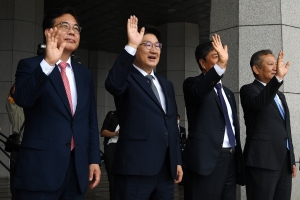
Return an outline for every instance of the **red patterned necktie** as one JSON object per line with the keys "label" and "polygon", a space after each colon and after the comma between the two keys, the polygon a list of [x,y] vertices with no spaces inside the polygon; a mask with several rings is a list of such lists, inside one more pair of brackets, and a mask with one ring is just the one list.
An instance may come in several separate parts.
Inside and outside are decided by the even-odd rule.
{"label": "red patterned necktie", "polygon": [[[72,98],[71,94],[70,85],[68,79],[66,75],[66,68],[68,65],[69,64],[65,62],[61,62],[57,65],[60,67],[61,71],[61,75],[65,89],[69,103],[72,115],[73,117],[74,113],[73,109]],[[73,150],[75,146],[74,139],[73,135],[72,134],[71,145],[71,151]]]}

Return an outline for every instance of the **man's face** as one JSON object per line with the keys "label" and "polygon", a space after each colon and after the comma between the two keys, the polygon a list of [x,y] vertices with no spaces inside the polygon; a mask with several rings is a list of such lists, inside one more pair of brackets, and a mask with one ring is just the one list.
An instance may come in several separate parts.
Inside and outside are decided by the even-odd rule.
{"label": "man's face", "polygon": [[203,59],[198,60],[200,61],[199,62],[202,67],[202,72],[205,74],[216,64],[219,58],[217,52],[214,50],[211,51],[207,54],[205,62]]}
{"label": "man's face", "polygon": [[[73,28],[74,25],[77,25],[77,22],[73,16],[69,14],[65,14],[61,16],[57,18],[56,18],[54,23],[55,27],[57,27],[60,32],[58,36],[58,41],[57,43],[58,47],[64,42],[66,42],[66,46],[65,47],[64,52],[68,52],[72,53],[73,52],[78,48],[80,40],[80,34],[74,32],[72,28]],[[68,31],[63,30],[63,28],[59,25],[63,22],[67,22],[70,26],[70,30]]]}
{"label": "man's face", "polygon": [[[134,64],[145,71],[145,72],[150,73],[157,65],[159,61],[160,57],[161,50],[157,50],[157,49],[155,46],[155,44],[159,42],[155,35],[151,34],[145,34],[143,37],[142,43],[141,44],[137,49],[136,55],[135,59]],[[151,42],[153,45],[151,49],[149,51],[143,43],[145,42]]]}
{"label": "man's face", "polygon": [[276,67],[277,63],[276,58],[271,54],[267,54],[269,55],[265,55],[261,56],[261,62],[259,65],[255,65],[253,66],[253,70],[256,75],[256,78],[261,81],[265,83],[267,83],[273,78],[276,73]]}

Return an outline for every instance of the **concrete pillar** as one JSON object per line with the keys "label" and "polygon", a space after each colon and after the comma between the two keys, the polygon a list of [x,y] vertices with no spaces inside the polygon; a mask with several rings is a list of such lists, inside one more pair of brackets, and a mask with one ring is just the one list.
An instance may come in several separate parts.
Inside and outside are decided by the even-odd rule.
{"label": "concrete pillar", "polygon": [[[229,57],[228,67],[225,75],[222,81],[226,85],[234,92],[239,106],[239,113],[241,128],[241,138],[243,145],[245,142],[245,128],[242,109],[239,99],[239,90],[242,85],[250,83],[254,80],[249,63],[251,55],[255,52],[262,49],[271,49],[276,56],[281,49],[285,54],[285,61],[291,61],[292,65],[287,75],[284,80],[284,84],[281,88],[285,95],[288,103],[291,115],[291,124],[296,160],[299,160],[300,142],[300,135],[298,134],[300,127],[298,120],[300,113],[299,103],[300,99],[300,91],[298,79],[300,70],[297,66],[300,61],[298,50],[300,49],[300,40],[299,36],[300,32],[300,23],[299,19],[300,15],[298,11],[300,7],[299,2],[295,0],[288,1],[282,0],[275,0],[267,1],[263,0],[251,1],[243,1],[229,0],[223,3],[217,0],[211,0],[211,11],[210,34],[217,33],[221,35],[223,43],[229,46]],[[298,175],[293,181],[292,194],[292,199],[298,199],[300,195],[300,191],[297,189],[300,185],[300,179]],[[238,193],[238,199],[246,199],[244,186]]]}
{"label": "concrete pillar", "polygon": [[[0,0],[0,61],[1,59],[0,68],[0,87],[2,92],[0,95],[0,127],[2,128],[1,132],[7,135],[11,134],[11,127],[8,119],[7,112],[5,108],[5,104],[9,90],[15,79],[15,73],[18,62],[20,59],[36,55],[37,45],[43,41],[42,23],[44,11],[44,1],[38,0],[27,0],[25,4],[23,0]],[[0,177],[8,176],[8,172],[2,167],[0,167]],[[3,153],[0,153],[0,159],[8,165],[9,161],[6,156],[3,156]],[[0,146],[3,146],[1,142]]]}
{"label": "concrete pillar", "polygon": [[[113,96],[108,93],[105,88],[105,81],[109,71],[113,65],[118,55],[114,53],[110,53],[101,51],[89,51],[88,60],[88,66],[91,71],[92,71],[93,75],[94,83],[95,87],[95,91],[97,106],[98,123],[99,131],[100,131],[104,120],[106,115],[108,111],[115,110],[115,106]],[[102,152],[103,150],[103,137],[101,137],[100,140],[100,145]]]}
{"label": "concrete pillar", "polygon": [[182,22],[178,22],[174,23],[170,23],[164,24],[158,27],[160,29],[162,36],[162,42],[163,46],[161,54],[160,61],[156,69],[157,73],[165,77],[173,83],[174,88],[178,111],[181,117],[180,125],[187,128],[187,122],[185,110],[185,106],[182,85],[184,80],[188,77],[195,76],[199,75],[199,69],[195,59],[194,52],[196,47],[199,43],[199,29],[197,24],[194,24]]}

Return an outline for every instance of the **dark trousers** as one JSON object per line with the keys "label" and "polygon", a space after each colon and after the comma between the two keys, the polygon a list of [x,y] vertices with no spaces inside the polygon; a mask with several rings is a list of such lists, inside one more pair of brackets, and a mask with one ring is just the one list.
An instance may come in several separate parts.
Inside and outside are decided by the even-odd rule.
{"label": "dark trousers", "polygon": [[109,184],[110,199],[112,200],[113,199],[114,189],[114,176],[112,174],[112,170],[111,172],[113,160],[116,148],[116,143],[110,143],[105,149],[104,159],[105,167],[107,173]]}
{"label": "dark trousers", "polygon": [[290,200],[291,198],[292,176],[289,152],[286,155],[285,162],[283,162],[281,167],[277,170],[270,170],[250,167],[246,167],[246,191],[248,200]]}
{"label": "dark trousers", "polygon": [[13,177],[15,173],[15,162],[17,158],[17,152],[13,151],[10,155],[13,160],[14,158],[14,161],[10,159],[10,189],[11,193],[12,197],[11,195],[11,200],[17,200],[17,192],[15,188],[13,188]]}
{"label": "dark trousers", "polygon": [[115,175],[115,193],[114,200],[170,200],[174,200],[174,181],[171,175],[169,159],[167,158],[164,163],[160,171],[157,175],[152,176],[130,175]]}
{"label": "dark trousers", "polygon": [[207,176],[203,176],[195,173],[187,169],[184,170],[185,174],[184,173],[185,178],[184,187],[184,194],[185,200],[236,200],[236,174],[235,159],[235,155],[228,152],[221,152],[220,156],[216,164],[215,168],[211,174]]}
{"label": "dark trousers", "polygon": [[66,175],[64,180],[60,188],[56,191],[51,192],[39,191],[32,191],[17,189],[17,194],[18,200],[83,200],[84,198],[84,193],[81,193],[78,182],[75,165],[75,159],[74,152],[72,152],[70,158],[70,160]]}

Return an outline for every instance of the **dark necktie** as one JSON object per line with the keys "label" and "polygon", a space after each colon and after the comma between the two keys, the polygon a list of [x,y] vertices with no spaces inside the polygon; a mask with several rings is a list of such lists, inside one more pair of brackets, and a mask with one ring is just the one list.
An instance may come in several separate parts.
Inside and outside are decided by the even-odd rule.
{"label": "dark necktie", "polygon": [[156,97],[160,104],[161,104],[161,103],[158,91],[155,85],[154,84],[153,79],[155,78],[151,75],[146,75],[145,77],[148,79],[150,84],[151,88],[153,91]]}
{"label": "dark necktie", "polygon": [[235,147],[235,138],[230,121],[227,108],[222,92],[222,85],[219,83],[215,85],[216,90],[217,88],[217,93],[221,102],[221,106],[222,106],[223,113],[225,120],[227,130],[227,134],[229,139],[229,142],[232,147]]}

